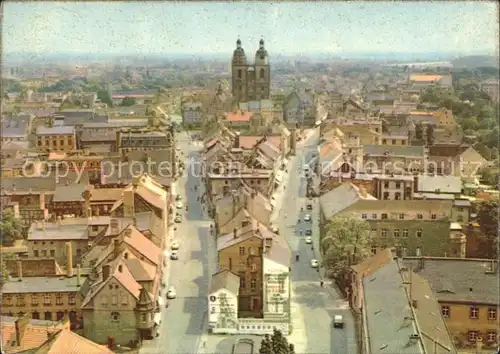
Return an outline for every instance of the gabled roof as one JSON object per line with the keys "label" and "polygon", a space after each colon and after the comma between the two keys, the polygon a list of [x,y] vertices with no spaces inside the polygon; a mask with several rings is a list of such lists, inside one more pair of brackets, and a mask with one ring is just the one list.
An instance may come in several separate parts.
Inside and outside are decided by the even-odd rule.
{"label": "gabled roof", "polygon": [[429,156],[432,157],[434,156],[439,157],[457,157],[459,156],[467,150],[471,146],[463,145],[434,145],[428,147],[429,151]]}
{"label": "gabled roof", "polygon": [[210,287],[209,294],[212,294],[217,291],[223,289],[227,290],[237,296],[239,295],[240,281],[238,276],[230,271],[226,269],[212,275]]}
{"label": "gabled roof", "polygon": [[220,251],[227,248],[255,237],[262,239],[268,238],[272,238],[274,239],[277,235],[271,232],[267,227],[259,223],[253,218],[249,225],[242,227],[236,229],[236,238],[234,232],[229,233],[225,235],[221,235],[217,240],[217,250]]}
{"label": "gabled roof", "polygon": [[349,183],[344,183],[338,187],[328,192],[320,197],[319,199],[321,210],[325,219],[329,220],[336,215],[361,200],[367,199],[376,200],[374,197],[368,194],[364,197],[362,193],[358,187],[353,184]]}
{"label": "gabled roof", "polygon": [[100,345],[85,338],[68,329],[61,330],[51,338],[36,351],[35,354],[49,353],[88,354],[112,354],[113,352],[103,345]]}
{"label": "gabled roof", "polygon": [[264,262],[268,259],[285,267],[290,267],[291,261],[292,253],[288,244],[283,236],[274,234],[272,239],[271,244],[268,249],[266,244],[266,250],[263,256],[264,258]]}
{"label": "gabled roof", "polygon": [[[124,188],[124,192],[132,190],[148,203],[153,206],[161,210],[167,207],[166,206],[167,193],[162,187],[162,186],[147,175],[143,175],[138,178],[137,185],[138,186],[134,186],[133,183]],[[122,205],[124,200],[122,194],[121,198],[117,200],[111,209],[111,213],[112,212]]]}

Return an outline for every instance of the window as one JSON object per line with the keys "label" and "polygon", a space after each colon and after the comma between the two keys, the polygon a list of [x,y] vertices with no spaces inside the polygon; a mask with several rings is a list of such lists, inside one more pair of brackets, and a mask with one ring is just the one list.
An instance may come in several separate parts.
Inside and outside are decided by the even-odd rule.
{"label": "window", "polygon": [[389,188],[389,182],[384,182],[384,188]]}
{"label": "window", "polygon": [[470,319],[478,319],[479,317],[479,308],[478,308],[474,306],[472,307],[470,307]]}
{"label": "window", "polygon": [[371,248],[371,250],[372,254],[376,254],[377,250],[377,246],[376,245],[372,245]]}
{"label": "window", "polygon": [[50,250],[50,257],[55,257],[55,250]]}
{"label": "window", "polygon": [[437,214],[431,214],[431,219],[435,220],[437,216],[435,215]]}
{"label": "window", "polygon": [[[383,196],[383,200],[389,200],[390,195],[389,192],[384,192]],[[382,215],[384,215],[383,213]]]}
{"label": "window", "polygon": [[111,304],[113,305],[117,305],[118,301],[118,299],[116,295],[112,295],[111,300]]}
{"label": "window", "polygon": [[112,311],[111,316],[112,321],[119,321],[120,318],[120,314],[117,312],[113,312]]}
{"label": "window", "polygon": [[238,71],[238,78],[240,78],[241,80],[242,76],[242,71],[240,68]]}
{"label": "window", "polygon": [[39,255],[39,254],[38,250],[34,250],[33,252],[33,256],[36,257],[40,256]]}
{"label": "window", "polygon": [[52,313],[48,311],[47,310],[44,314],[44,319],[48,321],[51,321],[52,319]]}
{"label": "window", "polygon": [[76,298],[75,294],[69,294],[68,297],[68,304],[71,305],[75,305],[76,303]]}
{"label": "window", "polygon": [[60,311],[59,310],[56,314],[56,318],[58,322],[59,321],[63,319],[64,317],[64,312]]}
{"label": "window", "polygon": [[396,182],[395,185],[396,183],[396,188],[399,189],[400,189],[401,186],[401,182]]}
{"label": "window", "polygon": [[257,267],[255,263],[252,263],[251,266],[251,272],[255,272],[257,271]]}
{"label": "window", "polygon": [[367,219],[367,214],[363,214],[361,215],[362,219]]}
{"label": "window", "polygon": [[239,270],[240,272],[244,272],[245,268],[245,263],[244,261],[240,261],[239,266]]}
{"label": "window", "polygon": [[382,213],[384,214],[381,214],[381,219],[384,220],[388,219],[388,215],[386,213]]}
{"label": "window", "polygon": [[251,284],[251,288],[253,291],[256,287],[256,279],[252,278],[251,281],[250,286]]}
{"label": "window", "polygon": [[401,237],[400,236],[400,229],[394,229],[393,234],[394,232],[394,237],[397,238]]}
{"label": "window", "polygon": [[416,232],[416,236],[420,238],[422,237],[422,229],[417,229]]}
{"label": "window", "polygon": [[404,214],[399,214],[399,218],[400,220],[404,220]]}
{"label": "window", "polygon": [[33,294],[32,296],[31,294],[31,305],[33,306],[37,306],[39,302],[38,297],[38,295],[37,294]]}
{"label": "window", "polygon": [[457,217],[457,221],[459,222],[463,222],[463,216],[462,215],[458,215]]}
{"label": "window", "polygon": [[418,220],[422,220],[423,219],[423,215],[421,214],[417,214],[417,218]]}
{"label": "window", "polygon": [[245,281],[244,277],[241,277],[240,275],[240,288],[243,289],[245,288]]}
{"label": "window", "polygon": [[24,297],[23,295],[18,295],[16,296],[17,306],[25,306]]}
{"label": "window", "polygon": [[372,214],[372,219],[377,219],[377,214],[373,213],[375,214]]}
{"label": "window", "polygon": [[468,332],[468,338],[469,342],[475,342],[477,338],[478,334],[478,331],[474,330],[472,330]]}
{"label": "window", "polygon": [[262,67],[260,70],[260,78],[263,79],[265,78],[265,71]]}
{"label": "window", "polygon": [[63,305],[63,295],[61,294],[56,294],[56,305]]}
{"label": "window", "polygon": [[244,247],[240,247],[239,250],[240,257],[241,255],[242,257],[245,253],[245,248]]}
{"label": "window", "polygon": [[32,313],[32,319],[39,320],[40,318],[40,313],[35,311],[35,312]]}
{"label": "window", "polygon": [[395,195],[395,200],[401,200],[401,193],[400,192],[396,192]]}
{"label": "window", "polygon": [[409,233],[408,229],[403,229],[402,237],[404,238],[408,238]]}
{"label": "window", "polygon": [[495,308],[488,308],[488,320],[496,320],[497,318],[497,309]]}
{"label": "window", "polygon": [[450,310],[449,306],[445,305],[441,306],[441,313],[444,319],[445,318],[449,318],[450,316]]}
{"label": "window", "polygon": [[396,140],[393,139],[392,141],[392,145],[396,145]]}
{"label": "window", "polygon": [[495,342],[496,340],[497,335],[496,332],[492,331],[488,331],[490,332],[487,332],[486,341],[490,343]]}

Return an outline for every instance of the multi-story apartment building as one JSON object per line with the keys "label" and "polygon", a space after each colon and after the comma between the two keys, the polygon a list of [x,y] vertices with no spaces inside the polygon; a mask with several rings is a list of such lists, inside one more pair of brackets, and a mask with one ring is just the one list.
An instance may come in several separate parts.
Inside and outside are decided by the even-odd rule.
{"label": "multi-story apartment building", "polygon": [[482,82],[480,87],[482,92],[486,92],[491,99],[492,101],[497,103],[499,100],[499,88],[500,84],[499,80],[490,79],[483,82]]}
{"label": "multi-story apartment building", "polygon": [[201,103],[186,103],[183,107],[183,123],[187,125],[200,125],[202,121],[203,112]]}
{"label": "multi-story apartment building", "polygon": [[117,151],[122,155],[126,154],[132,151],[142,151],[163,150],[172,149],[175,140],[173,126],[168,129],[122,129],[116,133],[116,141]]}
{"label": "multi-story apartment building", "polygon": [[441,308],[441,313],[454,340],[459,347],[473,347],[481,340],[484,347],[490,349],[498,349],[499,339],[498,322],[499,310],[498,289],[496,285],[498,281],[498,261],[487,259],[470,259],[419,257],[404,257],[404,264],[420,276],[428,281]]}
{"label": "multi-story apartment building", "polygon": [[53,151],[58,151],[69,152],[73,151],[77,149],[77,145],[75,128],[72,126],[58,126],[56,127],[38,127],[36,131],[37,139],[37,146],[39,150],[48,152]]}
{"label": "multi-story apartment building", "polygon": [[17,262],[18,269],[17,276],[9,278],[4,284],[2,290],[2,314],[9,316],[16,316],[21,317],[26,314],[30,314],[31,318],[38,320],[56,321],[61,321],[65,316],[69,317],[72,327],[77,328],[81,326],[82,313],[81,310],[82,299],[80,294],[80,290],[85,278],[81,275],[78,267],[75,275],[72,267],[68,267],[65,275],[59,276],[55,275],[26,277],[23,276],[22,265],[22,261]]}

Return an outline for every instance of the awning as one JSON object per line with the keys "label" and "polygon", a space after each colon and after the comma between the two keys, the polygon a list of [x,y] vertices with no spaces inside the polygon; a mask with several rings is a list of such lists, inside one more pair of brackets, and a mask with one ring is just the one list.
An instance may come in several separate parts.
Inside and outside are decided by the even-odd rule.
{"label": "awning", "polygon": [[161,323],[161,313],[156,313],[154,316],[154,322],[159,326]]}

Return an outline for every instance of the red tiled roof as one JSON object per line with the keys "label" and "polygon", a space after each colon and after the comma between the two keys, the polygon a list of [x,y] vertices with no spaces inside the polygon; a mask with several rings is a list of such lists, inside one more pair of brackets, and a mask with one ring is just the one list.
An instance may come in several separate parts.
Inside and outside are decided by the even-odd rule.
{"label": "red tiled roof", "polygon": [[65,328],[55,335],[43,348],[42,352],[50,353],[54,353],[89,354],[109,354],[114,353],[106,347],[93,342]]}
{"label": "red tiled roof", "polygon": [[130,236],[125,236],[123,241],[129,245],[144,256],[154,264],[158,265],[161,264],[161,257],[162,253],[159,247],[158,247],[132,225],[128,225],[122,232],[126,232],[124,231],[130,228],[131,232]]}
{"label": "red tiled roof", "polygon": [[253,116],[253,112],[244,112],[241,111],[237,112],[232,112],[226,113],[226,117],[228,121],[235,122],[246,122],[250,121],[251,117]]}

